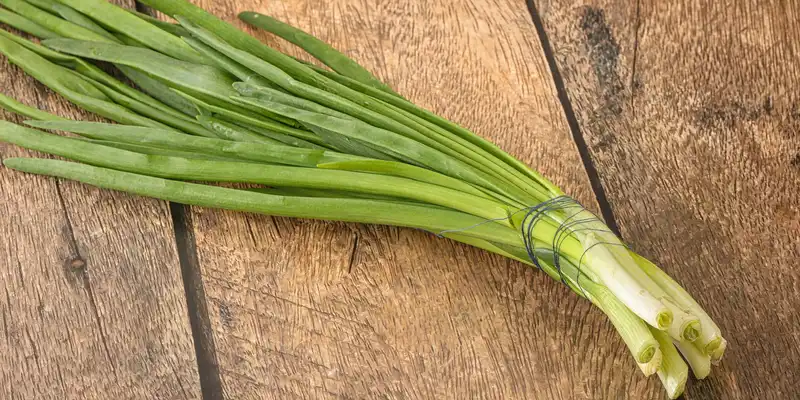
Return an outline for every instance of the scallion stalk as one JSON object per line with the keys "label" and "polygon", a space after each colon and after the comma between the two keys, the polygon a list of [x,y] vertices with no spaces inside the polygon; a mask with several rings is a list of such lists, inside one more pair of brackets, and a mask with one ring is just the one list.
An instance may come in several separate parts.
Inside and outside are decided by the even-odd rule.
{"label": "scallion stalk", "polygon": [[650,327],[651,332],[658,342],[662,355],[661,363],[657,373],[670,399],[676,399],[682,394],[686,385],[688,378],[688,367],[673,344],[669,335],[664,332]]}
{"label": "scallion stalk", "polygon": [[676,341],[675,345],[688,363],[696,379],[704,379],[710,374],[711,366],[711,358],[709,355],[705,354],[693,343],[682,341]]}

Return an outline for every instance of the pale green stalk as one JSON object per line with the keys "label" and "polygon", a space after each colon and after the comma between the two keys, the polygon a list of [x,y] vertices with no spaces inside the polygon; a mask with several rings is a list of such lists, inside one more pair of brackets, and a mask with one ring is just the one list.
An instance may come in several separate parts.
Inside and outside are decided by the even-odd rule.
{"label": "pale green stalk", "polygon": [[669,310],[673,317],[672,322],[667,326],[666,330],[673,339],[691,341],[695,340],[699,335],[700,325],[699,318],[691,314],[688,310],[681,306],[674,300],[653,280],[643,271],[631,256],[627,248],[620,246],[610,246],[608,248],[611,252],[619,265],[651,295],[658,300]]}
{"label": "pale green stalk", "polygon": [[720,344],[716,349],[711,352],[710,356],[712,364],[717,365],[720,363],[724,355],[724,353],[727,347],[727,341],[723,337]]}
{"label": "pale green stalk", "polygon": [[579,282],[580,287],[587,292],[589,300],[606,314],[620,335],[638,364],[646,364],[652,361],[659,347],[657,342],[646,323],[615,297],[613,293],[603,286],[595,284],[587,279]]}
{"label": "pale green stalk", "polygon": [[[640,268],[668,294],[673,299],[682,307],[698,318],[701,326],[698,337],[694,343],[706,354],[711,354],[720,347],[724,340],[718,327],[698,303],[676,282],[653,263],[641,256],[633,252],[629,252]],[[719,358],[723,357],[720,353]]]}
{"label": "pale green stalk", "polygon": [[711,364],[710,356],[705,354],[692,343],[683,341],[676,341],[675,345],[683,356],[691,368],[694,375],[697,379],[704,379],[710,374]]}
{"label": "pale green stalk", "polygon": [[651,332],[658,342],[662,355],[661,365],[657,372],[660,379],[670,399],[677,399],[684,391],[688,378],[689,373],[687,364],[685,363],[672,341],[669,335],[659,330],[650,327]]}
{"label": "pale green stalk", "polygon": [[[594,226],[594,230],[588,230],[576,233],[575,236],[580,240],[584,264],[595,273],[606,287],[624,304],[632,311],[650,325],[664,331],[672,324],[673,315],[669,308],[654,296],[631,275],[618,261],[614,256],[613,251],[623,245],[613,233],[609,232],[601,221],[597,220],[593,223],[586,223],[580,228],[590,228]],[[588,219],[595,218],[592,214],[584,210],[578,219]]]}

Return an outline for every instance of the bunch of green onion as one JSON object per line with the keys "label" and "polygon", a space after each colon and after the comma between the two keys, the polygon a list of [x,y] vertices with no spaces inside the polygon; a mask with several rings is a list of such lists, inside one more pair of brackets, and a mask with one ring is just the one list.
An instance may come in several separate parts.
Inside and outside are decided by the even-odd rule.
{"label": "bunch of green onion", "polygon": [[[687,361],[697,379],[707,377],[712,362],[720,360],[727,345],[718,327],[686,291],[658,267],[625,247],[597,218],[574,202],[562,207],[548,207],[566,198],[558,187],[487,140],[404,99],[355,62],[314,37],[267,16],[245,11],[239,18],[296,44],[328,67],[324,68],[289,57],[184,0],[147,0],[142,2],[178,20],[172,24],[99,0],[0,0],[0,21],[43,40],[39,44],[0,29],[0,50],[9,61],[76,105],[118,124],[71,121],[28,106],[1,94],[0,106],[32,119],[24,123],[35,128],[71,132],[79,136],[63,136],[0,121],[0,140],[80,162],[32,158],[5,159],[4,166],[21,171],[76,180],[92,185],[187,204],[285,216],[392,225],[422,229],[537,267],[601,309],[614,325],[645,375],[657,373],[672,399],[682,394],[688,375]],[[129,86],[86,59],[108,62],[134,84]],[[249,189],[234,189],[216,183],[248,183]],[[532,210],[541,211],[534,222],[527,218]]]}

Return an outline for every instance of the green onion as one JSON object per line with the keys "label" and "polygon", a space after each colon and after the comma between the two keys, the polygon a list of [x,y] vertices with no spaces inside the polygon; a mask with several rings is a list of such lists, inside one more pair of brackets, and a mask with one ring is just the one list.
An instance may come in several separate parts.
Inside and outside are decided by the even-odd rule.
{"label": "green onion", "polygon": [[[240,13],[240,18],[294,43],[334,70],[326,70],[283,54],[184,0],[144,0],[145,4],[176,18],[179,24],[167,23],[100,0],[0,0],[9,10],[0,9],[0,20],[45,40],[42,46],[0,29],[0,50],[10,61],[66,99],[117,124],[70,121],[0,94],[0,107],[33,119],[26,124],[46,130],[71,132],[81,137],[66,137],[0,121],[0,140],[76,161],[13,158],[3,161],[6,167],[185,204],[283,216],[390,225],[421,229],[537,267],[606,314],[645,376],[657,373],[670,398],[677,398],[685,389],[689,368],[701,380],[723,356],[728,344],[715,322],[679,284],[651,262],[628,249],[600,219],[569,198],[549,180],[482,137],[406,100],[353,60],[313,36],[270,17],[252,12]],[[121,82],[84,59],[110,62],[135,84],[136,88]],[[247,183],[248,189],[220,187],[224,183]]]}

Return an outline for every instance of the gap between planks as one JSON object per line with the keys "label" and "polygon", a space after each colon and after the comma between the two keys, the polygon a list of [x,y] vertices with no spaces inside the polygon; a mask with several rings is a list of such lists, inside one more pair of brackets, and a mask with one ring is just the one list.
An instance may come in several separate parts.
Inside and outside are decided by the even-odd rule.
{"label": "gap between planks", "polygon": [[600,208],[601,214],[607,225],[617,237],[622,237],[611,206],[608,200],[597,170],[589,152],[584,135],[581,130],[562,77],[556,62],[553,50],[544,27],[540,14],[533,0],[525,0],[534,26],[537,32],[542,49],[552,76],[559,100],[561,104],[572,135],[582,161],[596,199]]}
{"label": "gap between planks", "polygon": [[[204,400],[220,400],[224,398],[214,339],[208,312],[208,306],[198,259],[190,212],[188,206],[176,203],[170,202],[169,206],[175,237],[175,242],[179,257],[188,312],[195,350],[202,396]],[[152,9],[138,1],[135,1],[135,8],[138,12],[152,16],[156,16]]]}

